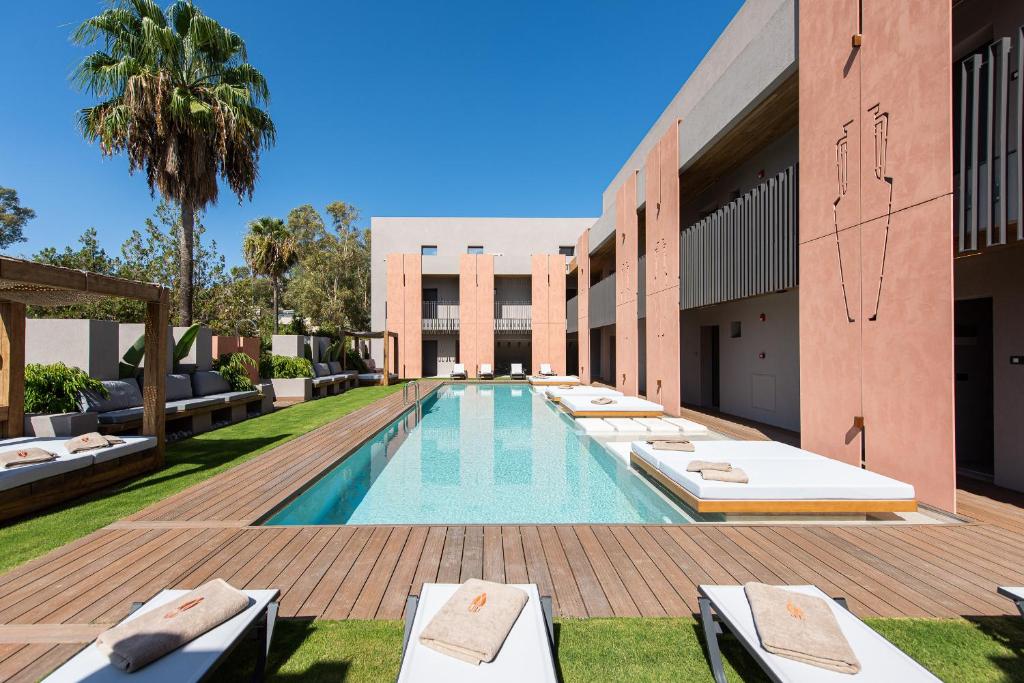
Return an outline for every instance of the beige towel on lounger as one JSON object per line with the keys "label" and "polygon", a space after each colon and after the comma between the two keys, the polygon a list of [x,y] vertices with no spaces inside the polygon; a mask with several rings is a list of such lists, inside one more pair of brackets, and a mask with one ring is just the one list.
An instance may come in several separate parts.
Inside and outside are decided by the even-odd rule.
{"label": "beige towel on lounger", "polygon": [[100,634],[96,641],[97,648],[110,659],[113,666],[129,674],[162,657],[218,626],[246,609],[249,604],[249,597],[221,579],[214,579],[166,605],[154,608],[134,619],[122,623]]}
{"label": "beige towel on lounger", "polygon": [[56,455],[40,448],[36,447],[29,447],[22,449],[0,453],[0,468],[12,468],[18,466],[48,462],[56,459]]}
{"label": "beige towel on lounger", "polygon": [[64,443],[65,447],[71,454],[104,448],[125,443],[123,439],[110,435],[102,435],[97,432],[93,432],[76,436]]}
{"label": "beige towel on lounger", "polygon": [[732,468],[726,472],[719,469],[704,469],[700,470],[701,475],[704,480],[711,481],[717,481],[744,484],[748,483],[749,479],[745,472],[739,468]]}
{"label": "beige towel on lounger", "polygon": [[470,579],[464,583],[438,611],[421,633],[419,640],[425,646],[447,655],[475,665],[494,660],[528,600],[528,593],[516,587],[474,579]]}
{"label": "beige towel on lounger", "polygon": [[688,464],[687,469],[688,472],[700,472],[706,470],[716,470],[726,472],[730,472],[733,468],[731,464],[727,462],[708,461],[698,460],[693,460]]}
{"label": "beige towel on lounger", "polygon": [[599,397],[591,400],[591,403],[597,405],[609,405],[615,403],[613,399],[606,397]]}
{"label": "beige towel on lounger", "polygon": [[683,452],[694,452],[694,446],[690,441],[678,439],[673,440],[669,439],[664,439],[660,440],[648,440],[646,443],[656,450],[665,450]]}
{"label": "beige towel on lounger", "polygon": [[831,608],[823,599],[773,586],[750,582],[743,587],[751,609],[754,623],[763,649],[777,655],[840,673],[857,674],[861,667]]}

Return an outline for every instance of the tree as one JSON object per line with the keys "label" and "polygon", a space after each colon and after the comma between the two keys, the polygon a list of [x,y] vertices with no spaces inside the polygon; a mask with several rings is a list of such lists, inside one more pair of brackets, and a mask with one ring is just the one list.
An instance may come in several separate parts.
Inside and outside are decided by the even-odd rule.
{"label": "tree", "polygon": [[188,1],[178,0],[163,11],[151,0],[115,0],[109,8],[78,26],[71,40],[81,46],[102,46],[82,61],[72,75],[79,87],[102,102],[79,112],[79,126],[87,140],[99,143],[104,156],[127,152],[130,172],[144,169],[151,193],[157,192],[180,208],[181,228],[178,238],[179,317],[183,326],[192,324],[194,275],[194,223],[196,213],[218,200],[218,177],[224,180],[240,201],[254,192],[261,149],[274,144],[275,127],[264,107],[270,99],[265,77],[247,61],[245,42]]}
{"label": "tree", "polygon": [[243,255],[253,272],[270,278],[272,287],[273,305],[273,327],[275,334],[278,330],[278,321],[281,281],[287,272],[294,266],[298,259],[297,242],[282,220],[269,217],[263,217],[249,223],[249,232],[243,240]]}
{"label": "tree", "polygon": [[27,222],[37,216],[31,208],[21,206],[16,190],[0,186],[0,249],[5,249],[15,243],[27,241],[23,234],[23,229]]}

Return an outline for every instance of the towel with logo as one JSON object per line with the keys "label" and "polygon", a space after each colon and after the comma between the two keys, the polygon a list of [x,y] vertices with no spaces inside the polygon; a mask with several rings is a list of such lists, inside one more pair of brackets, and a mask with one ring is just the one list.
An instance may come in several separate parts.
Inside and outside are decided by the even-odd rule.
{"label": "towel with logo", "polygon": [[110,447],[116,445],[125,444],[124,440],[118,437],[110,435],[103,435],[97,432],[92,432],[77,436],[65,442],[65,448],[72,454]]}
{"label": "towel with logo", "polygon": [[20,466],[48,462],[56,459],[56,455],[38,447],[27,447],[22,449],[9,451],[0,453],[0,469],[7,468],[12,468]]}
{"label": "towel with logo", "polygon": [[474,579],[470,579],[464,583],[438,611],[421,633],[419,640],[425,646],[447,655],[475,665],[494,660],[528,600],[527,592],[513,586]]}

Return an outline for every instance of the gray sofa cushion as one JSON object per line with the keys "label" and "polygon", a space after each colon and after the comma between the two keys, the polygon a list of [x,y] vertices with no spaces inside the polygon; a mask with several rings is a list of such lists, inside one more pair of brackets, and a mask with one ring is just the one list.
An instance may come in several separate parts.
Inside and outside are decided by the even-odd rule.
{"label": "gray sofa cushion", "polygon": [[339,361],[330,361],[328,365],[332,374],[339,374],[343,372],[342,365]]}
{"label": "gray sofa cushion", "polygon": [[166,403],[166,413],[180,412],[213,405],[221,403],[220,395],[212,395],[214,396],[183,399]]}
{"label": "gray sofa cushion", "polygon": [[327,363],[315,363],[313,364],[315,375],[318,377],[325,377],[330,375],[331,371]]}
{"label": "gray sofa cushion", "polygon": [[229,402],[235,400],[239,400],[257,397],[260,393],[255,390],[250,390],[246,391],[233,391],[222,395],[224,401]]}
{"label": "gray sofa cushion", "polygon": [[166,377],[166,399],[168,402],[191,398],[193,397],[193,392],[191,379],[189,375],[185,374],[168,374]]}
{"label": "gray sofa cushion", "polygon": [[197,397],[229,392],[231,388],[227,381],[223,379],[220,373],[216,371],[197,371],[192,376],[193,395]]}
{"label": "gray sofa cushion", "polygon": [[135,380],[108,380],[102,382],[108,393],[108,397],[104,398],[97,392],[89,391],[83,392],[80,396],[80,404],[83,412],[94,412],[103,413],[141,406],[142,402],[142,395],[139,385]]}
{"label": "gray sofa cushion", "polygon": [[98,422],[101,424],[119,424],[139,419],[143,416],[143,408],[140,406],[102,412],[98,416]]}

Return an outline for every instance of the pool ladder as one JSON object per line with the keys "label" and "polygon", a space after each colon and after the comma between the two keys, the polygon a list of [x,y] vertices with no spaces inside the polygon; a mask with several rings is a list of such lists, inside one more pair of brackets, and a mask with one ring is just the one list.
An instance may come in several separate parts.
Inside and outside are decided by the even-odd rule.
{"label": "pool ladder", "polygon": [[417,423],[422,419],[422,412],[419,385],[416,381],[403,385],[403,404],[409,404],[409,388],[412,387],[414,396],[416,419]]}

